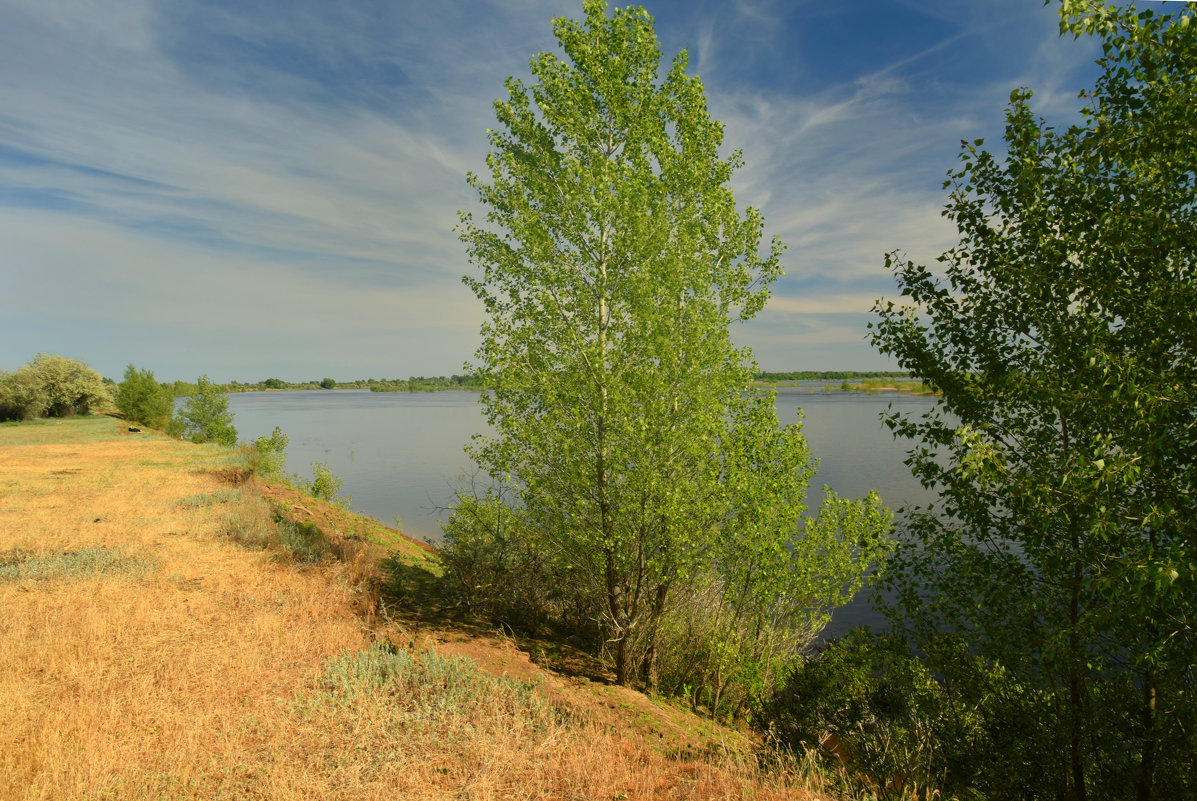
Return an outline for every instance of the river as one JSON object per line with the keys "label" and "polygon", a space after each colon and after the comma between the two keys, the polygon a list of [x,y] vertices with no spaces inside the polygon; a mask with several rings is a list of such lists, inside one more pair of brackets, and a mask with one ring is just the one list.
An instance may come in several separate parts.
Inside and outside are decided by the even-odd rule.
{"label": "river", "polygon": [[[240,439],[250,442],[278,426],[289,436],[288,470],[310,479],[312,462],[323,461],[344,481],[343,492],[352,496],[353,509],[390,525],[400,518],[402,531],[412,537],[436,541],[454,489],[474,470],[463,449],[473,434],[487,429],[475,392],[375,393],[360,389],[234,393],[228,396]],[[777,414],[783,423],[796,421],[799,407],[804,411],[804,433],[821,466],[812,486],[812,501],[824,483],[845,497],[860,497],[875,488],[892,509],[930,499],[903,463],[907,443],[894,440],[879,418],[891,404],[898,411],[919,414],[935,406],[935,398],[884,392],[827,392],[820,382],[778,389]],[[837,634],[862,622],[878,627],[882,619],[860,598],[838,613],[828,634]]]}

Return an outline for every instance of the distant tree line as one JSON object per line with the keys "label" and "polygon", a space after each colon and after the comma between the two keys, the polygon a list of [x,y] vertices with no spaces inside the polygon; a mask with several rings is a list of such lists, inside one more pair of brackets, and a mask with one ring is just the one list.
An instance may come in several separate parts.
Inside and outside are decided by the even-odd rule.
{"label": "distant tree line", "polygon": [[878,378],[898,378],[907,379],[912,377],[912,373],[908,371],[806,371],[772,372],[765,371],[756,373],[753,378],[757,381],[766,382],[797,381],[860,380]]}
{"label": "distant tree line", "polygon": [[429,377],[414,376],[404,380],[400,379],[382,380],[369,379],[367,383],[372,392],[395,392],[399,391],[418,392],[450,390],[481,391],[481,384],[475,375],[453,375]]}

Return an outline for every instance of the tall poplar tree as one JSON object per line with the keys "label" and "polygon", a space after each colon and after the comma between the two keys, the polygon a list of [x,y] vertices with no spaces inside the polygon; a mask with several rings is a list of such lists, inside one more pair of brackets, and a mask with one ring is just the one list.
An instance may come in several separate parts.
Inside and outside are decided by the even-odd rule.
{"label": "tall poplar tree", "polygon": [[[752,208],[739,213],[728,185],[741,153],[720,157],[724,128],[708,114],[701,80],[687,74],[684,51],[659,83],[660,51],[649,14],[637,7],[608,12],[601,0],[587,0],[584,22],[558,18],[553,27],[566,58],[543,52],[530,62],[535,85],[507,79],[508,98],[494,103],[499,127],[490,131],[489,182],[472,173],[468,179],[486,210],[485,225],[463,212],[458,231],[481,275],[464,279],[486,307],[477,364],[466,367],[484,382],[483,404],[496,435],[476,439],[471,455],[495,478],[515,485],[522,512],[571,567],[579,588],[599,603],[620,684],[632,681],[638,668],[632,644],[651,662],[658,623],[677,584],[716,564],[716,538],[772,537],[776,548],[795,537],[807,475],[805,446],[797,432],[780,438],[772,405],[746,399],[755,367],[750,352],[732,344],[729,327],[758,313],[767,301],[769,283],[781,274],[781,242],[762,245],[762,216]],[[734,423],[775,432],[772,441],[801,455],[761,453],[730,461],[724,452]],[[772,500],[793,500],[764,522],[737,513],[730,487],[767,490]],[[878,541],[884,525],[875,501],[855,507],[860,528]],[[729,477],[750,467],[769,473],[769,488]],[[841,556],[860,543],[838,546],[839,527],[821,529],[832,538],[821,550]],[[856,570],[837,573],[847,583],[860,578],[859,560],[844,558]]]}

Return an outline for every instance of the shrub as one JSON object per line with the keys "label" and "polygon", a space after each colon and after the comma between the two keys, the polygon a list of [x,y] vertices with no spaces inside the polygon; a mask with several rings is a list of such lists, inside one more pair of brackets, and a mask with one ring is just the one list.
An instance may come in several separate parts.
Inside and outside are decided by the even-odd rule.
{"label": "shrub", "polygon": [[0,420],[27,420],[42,416],[48,405],[48,397],[41,383],[31,371],[24,369],[13,372],[0,373]]}
{"label": "shrub", "polygon": [[586,624],[593,615],[593,606],[585,603],[570,605],[571,593],[577,593],[564,566],[551,559],[551,551],[541,543],[519,513],[494,494],[482,498],[460,494],[450,516],[443,526],[443,541],[439,553],[445,569],[443,580],[449,595],[468,610],[534,635],[549,616],[553,616],[575,628]]}
{"label": "shrub", "polygon": [[857,630],[801,663],[778,693],[761,709],[763,726],[787,749],[816,748],[825,761],[842,768],[841,777],[851,795],[863,794],[882,799],[934,797],[933,790],[962,801],[1015,798],[1054,798],[1052,773],[1063,764],[1056,756],[1067,751],[1068,732],[1065,728],[1045,729],[1040,722],[1052,714],[1050,698],[1044,691],[1019,682],[1002,667],[971,654],[960,636],[945,633],[934,641],[929,652],[915,656],[904,639]]}
{"label": "shrub", "polygon": [[196,443],[213,442],[230,446],[236,444],[237,432],[233,424],[233,414],[229,412],[227,396],[210,381],[204,374],[197,379],[197,388],[195,394],[190,396],[168,425],[167,432],[174,436],[186,437]]}
{"label": "shrub", "polygon": [[118,411],[128,420],[157,428],[163,428],[169,423],[173,409],[173,392],[171,386],[161,384],[155,380],[153,372],[148,370],[139,370],[131,364],[125,369],[124,380],[118,385],[116,404]]}
{"label": "shrub", "polygon": [[343,480],[332,472],[325,462],[316,462],[312,464],[313,476],[311,481],[297,480],[296,485],[313,497],[326,501],[343,508],[348,509],[351,503],[351,496],[339,494],[343,486]]}
{"label": "shrub", "polygon": [[247,467],[253,473],[267,479],[279,480],[283,479],[286,463],[286,448],[289,443],[288,437],[276,425],[270,437],[259,436],[252,446],[246,446]]}
{"label": "shrub", "polygon": [[112,404],[113,399],[101,376],[81,361],[74,360],[55,354],[40,353],[16,372],[0,374],[0,419],[14,419],[25,420],[40,417],[61,417],[90,412],[91,409]]}

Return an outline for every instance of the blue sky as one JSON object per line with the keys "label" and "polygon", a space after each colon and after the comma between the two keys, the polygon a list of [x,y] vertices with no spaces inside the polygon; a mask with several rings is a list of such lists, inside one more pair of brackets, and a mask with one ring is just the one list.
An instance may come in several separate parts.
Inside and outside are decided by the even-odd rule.
{"label": "blue sky", "polygon": [[[197,2],[180,0],[0,0],[0,369],[14,369],[41,350],[83,359],[115,379],[130,361],[166,380],[208,374],[215,380],[399,377],[459,372],[476,347],[481,308],[459,277],[472,269],[452,229],[458,208],[477,209],[464,173],[482,169],[492,105],[508,75],[527,76],[531,56],[555,48],[549,20],[560,15],[581,17],[580,3],[555,0],[318,0]],[[1029,0],[663,0],[648,4],[667,59],[684,47],[705,84],[711,113],[726,124],[726,146],[742,148],[746,164],[732,182],[739,204],[761,208],[768,234],[787,243],[786,270],[765,313],[735,332],[765,370],[892,368],[864,339],[873,299],[896,294],[882,254],[897,247],[927,263],[953,242],[953,229],[941,216],[944,174],[954,164],[960,140],[984,137],[997,146],[1009,91],[1029,85],[1042,116],[1067,122],[1080,106],[1075,94],[1094,79],[1095,43],[1059,37],[1056,7]]]}

